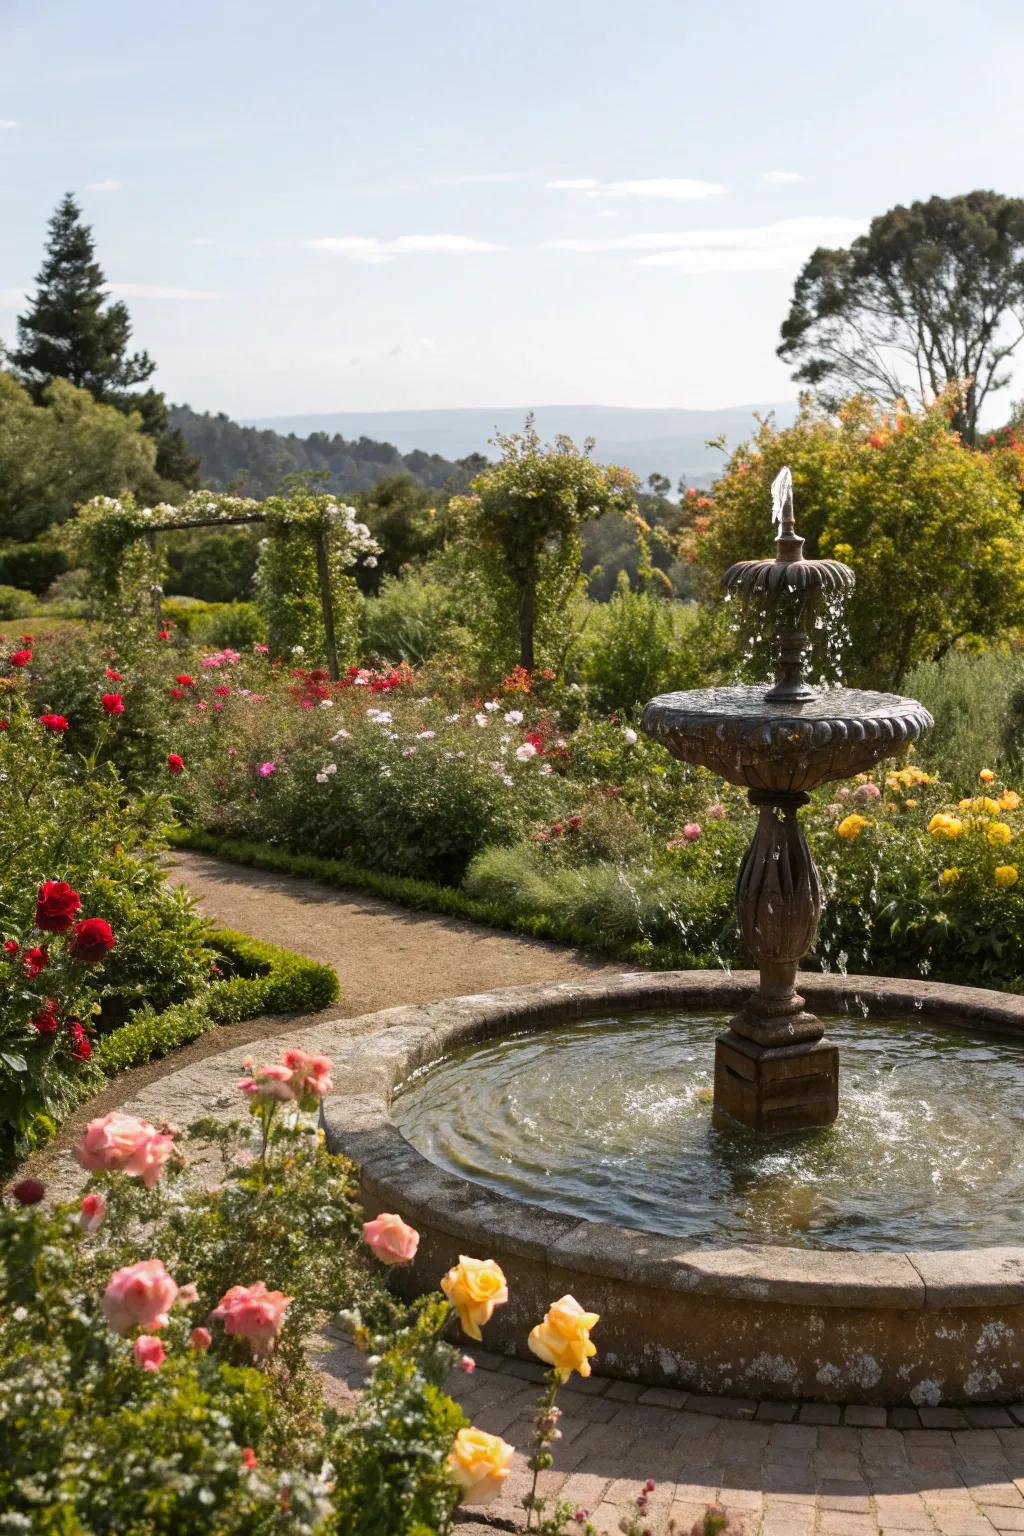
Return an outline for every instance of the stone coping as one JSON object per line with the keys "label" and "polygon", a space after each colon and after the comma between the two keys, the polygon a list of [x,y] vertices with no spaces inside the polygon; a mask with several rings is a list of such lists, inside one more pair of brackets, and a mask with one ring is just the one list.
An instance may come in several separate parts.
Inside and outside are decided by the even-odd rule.
{"label": "stone coping", "polygon": [[[877,1252],[758,1246],[715,1247],[564,1215],[497,1193],[436,1167],[404,1139],[390,1118],[391,1096],[410,1072],[468,1041],[602,1013],[659,1008],[725,1011],[738,1005],[758,979],[752,972],[626,973],[580,981],[504,989],[415,1007],[391,1008],[348,1023],[355,1033],[332,1047],[338,1089],[322,1107],[328,1143],[360,1164],[364,1197],[376,1210],[394,1208],[472,1251],[489,1248],[547,1265],[654,1289],[739,1302],[850,1309],[1003,1308],[1024,1305],[1024,1247]],[[801,991],[818,1012],[870,1011],[991,1032],[1024,1033],[1024,996],[923,981],[811,974],[801,977]]]}

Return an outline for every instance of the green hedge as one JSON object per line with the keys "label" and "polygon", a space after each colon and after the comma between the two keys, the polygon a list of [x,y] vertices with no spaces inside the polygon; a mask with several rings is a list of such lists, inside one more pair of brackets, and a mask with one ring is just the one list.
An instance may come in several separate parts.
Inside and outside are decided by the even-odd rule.
{"label": "green hedge", "polygon": [[303,1013],[321,1010],[337,999],[339,992],[337,974],[329,967],[235,931],[216,929],[209,937],[210,946],[235,966],[239,973],[218,983],[199,997],[172,1006],[159,1013],[140,1012],[97,1043],[91,1061],[107,1076],[166,1054],[195,1039],[216,1025],[232,1023],[266,1013]]}
{"label": "green hedge", "polygon": [[227,838],[201,831],[179,827],[169,831],[168,840],[172,845],[247,866],[313,879],[331,886],[365,891],[401,906],[451,916],[487,926],[584,949],[612,958],[656,969],[690,968],[696,963],[693,955],[682,946],[623,941],[548,913],[523,913],[509,903],[472,897],[463,890],[421,879],[380,873],[344,860],[294,852],[282,847]]}

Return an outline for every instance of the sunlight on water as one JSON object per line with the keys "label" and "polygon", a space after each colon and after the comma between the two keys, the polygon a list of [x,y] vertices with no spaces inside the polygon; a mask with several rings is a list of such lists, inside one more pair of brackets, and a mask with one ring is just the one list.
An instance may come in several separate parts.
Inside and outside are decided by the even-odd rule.
{"label": "sunlight on water", "polygon": [[1024,1243],[1024,1042],[872,1017],[830,1020],[827,1033],[841,1048],[841,1112],[835,1127],[793,1138],[757,1142],[745,1132],[716,1130],[711,1123],[713,1045],[725,1017],[649,1013],[568,1024],[466,1048],[410,1077],[392,1108],[404,1136],[434,1163],[494,1189],[563,1212],[701,1241],[724,1243],[771,1242],[822,1248],[947,1248]]}

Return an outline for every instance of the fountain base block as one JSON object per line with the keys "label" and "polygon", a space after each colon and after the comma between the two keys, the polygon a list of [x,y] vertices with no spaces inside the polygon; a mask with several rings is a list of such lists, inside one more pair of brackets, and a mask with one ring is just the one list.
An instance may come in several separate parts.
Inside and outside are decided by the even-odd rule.
{"label": "fountain base block", "polygon": [[825,1038],[783,1045],[763,1045],[729,1030],[716,1041],[714,1096],[714,1116],[716,1124],[739,1124],[762,1137],[830,1126],[838,1116],[839,1049]]}

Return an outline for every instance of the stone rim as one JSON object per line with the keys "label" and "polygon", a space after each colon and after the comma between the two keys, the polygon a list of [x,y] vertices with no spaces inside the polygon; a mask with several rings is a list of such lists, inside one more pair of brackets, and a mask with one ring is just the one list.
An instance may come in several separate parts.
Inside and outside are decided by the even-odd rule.
{"label": "stone rim", "polygon": [[[655,1289],[741,1301],[821,1307],[890,1309],[1002,1307],[1024,1305],[1024,1246],[887,1252],[754,1246],[702,1247],[678,1239],[564,1215],[494,1192],[435,1166],[403,1138],[389,1115],[393,1093],[408,1073],[469,1040],[602,1012],[668,1006],[725,1011],[738,1005],[757,979],[753,972],[698,972],[628,973],[586,981],[511,988],[363,1015],[359,1035],[334,1055],[336,1083],[350,1085],[324,1102],[323,1119],[329,1145],[359,1163],[365,1200],[377,1210],[391,1208],[460,1244],[488,1245],[497,1251]],[[845,1012],[858,1000],[889,1014],[999,1033],[1024,1034],[1024,997],[982,989],[887,978],[801,975],[799,988],[813,1007],[828,1012]]]}

